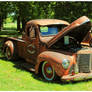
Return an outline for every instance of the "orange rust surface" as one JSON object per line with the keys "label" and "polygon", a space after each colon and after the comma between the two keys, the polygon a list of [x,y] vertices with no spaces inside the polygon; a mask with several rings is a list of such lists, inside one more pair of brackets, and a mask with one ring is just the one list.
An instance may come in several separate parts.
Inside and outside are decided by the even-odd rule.
{"label": "orange rust surface", "polygon": [[85,37],[81,43],[81,44],[90,46],[90,45],[92,42],[92,38],[91,31],[89,31],[87,35]]}
{"label": "orange rust surface", "polygon": [[42,26],[47,25],[58,24],[62,24],[69,25],[69,23],[65,21],[56,19],[39,19],[37,20],[32,20],[28,22],[27,23],[27,24],[31,24],[31,23]]}
{"label": "orange rust surface", "polygon": [[69,75],[62,76],[61,79],[62,80],[64,81],[69,80],[76,81],[88,79],[92,79],[92,72],[90,73],[80,73],[73,75],[69,74]]}
{"label": "orange rust surface", "polygon": [[11,51],[12,56],[14,51],[14,46],[12,42],[13,41],[8,41],[6,42],[5,43],[4,48],[6,48],[6,46],[9,46],[11,50]]}
{"label": "orange rust surface", "polygon": [[[74,59],[75,58],[73,54],[72,56],[71,53],[66,53],[68,54],[67,56],[64,52],[64,54],[56,52],[48,51],[44,51],[46,52],[41,53],[38,58],[38,63],[35,68],[36,68],[36,73],[38,73],[39,64],[44,61],[46,61],[51,62],[49,63],[53,66],[51,67],[54,67],[55,71],[59,77],[60,76],[67,75],[68,74],[71,67],[75,62]],[[71,60],[69,68],[67,70],[63,69],[62,64],[62,60],[64,59],[68,59],[70,62]]]}

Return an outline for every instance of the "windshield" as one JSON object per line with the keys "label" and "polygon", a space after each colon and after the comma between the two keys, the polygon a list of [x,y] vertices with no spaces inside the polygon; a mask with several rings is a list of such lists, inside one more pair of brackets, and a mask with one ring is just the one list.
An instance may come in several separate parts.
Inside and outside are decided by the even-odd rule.
{"label": "windshield", "polygon": [[40,27],[40,31],[42,36],[43,36],[56,35],[58,32],[58,28],[56,27],[50,27],[44,26],[46,27]]}

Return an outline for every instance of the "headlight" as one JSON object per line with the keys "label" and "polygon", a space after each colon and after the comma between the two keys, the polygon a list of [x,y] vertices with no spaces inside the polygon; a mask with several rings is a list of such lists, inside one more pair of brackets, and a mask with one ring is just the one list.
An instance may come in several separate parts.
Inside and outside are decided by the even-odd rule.
{"label": "headlight", "polygon": [[66,69],[69,67],[70,63],[70,61],[66,59],[63,59],[62,64],[63,68]]}

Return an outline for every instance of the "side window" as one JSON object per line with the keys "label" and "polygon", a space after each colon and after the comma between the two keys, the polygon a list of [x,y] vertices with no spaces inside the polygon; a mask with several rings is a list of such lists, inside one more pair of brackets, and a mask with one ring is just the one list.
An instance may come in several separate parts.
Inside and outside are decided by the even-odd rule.
{"label": "side window", "polygon": [[28,31],[28,36],[31,38],[35,38],[36,36],[35,27],[30,27]]}

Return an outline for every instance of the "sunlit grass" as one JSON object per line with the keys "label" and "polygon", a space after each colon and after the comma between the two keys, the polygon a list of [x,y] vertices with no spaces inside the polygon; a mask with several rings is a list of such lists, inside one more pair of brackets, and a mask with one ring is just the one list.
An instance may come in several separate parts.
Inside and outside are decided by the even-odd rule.
{"label": "sunlit grass", "polygon": [[15,37],[23,35],[22,34],[18,32],[20,31],[17,31],[17,26],[16,22],[12,23],[4,23],[3,29],[0,31],[0,37]]}
{"label": "sunlit grass", "polygon": [[71,91],[75,90],[79,91],[80,90],[88,90],[88,91],[92,90],[92,80],[88,81],[79,82],[75,83],[65,83],[65,84],[61,82],[62,83],[58,82],[60,83],[54,82],[50,82],[42,81],[44,80],[40,77],[37,76],[39,75],[36,75],[33,73],[25,70],[21,68],[21,66],[22,60],[20,63],[20,60],[16,62],[4,60],[5,59],[0,59],[0,92],[1,90],[5,91],[6,90],[11,91],[9,90],[13,91],[12,90],[18,91],[17,90],[21,91],[20,90],[24,91],[27,90],[27,91],[30,90],[38,90],[42,91],[40,90],[49,91],[69,91],[73,90]]}
{"label": "sunlit grass", "polygon": [[14,30],[17,30],[17,26],[16,22],[12,23],[6,23],[2,26],[4,26],[4,30],[12,30],[10,29]]}

